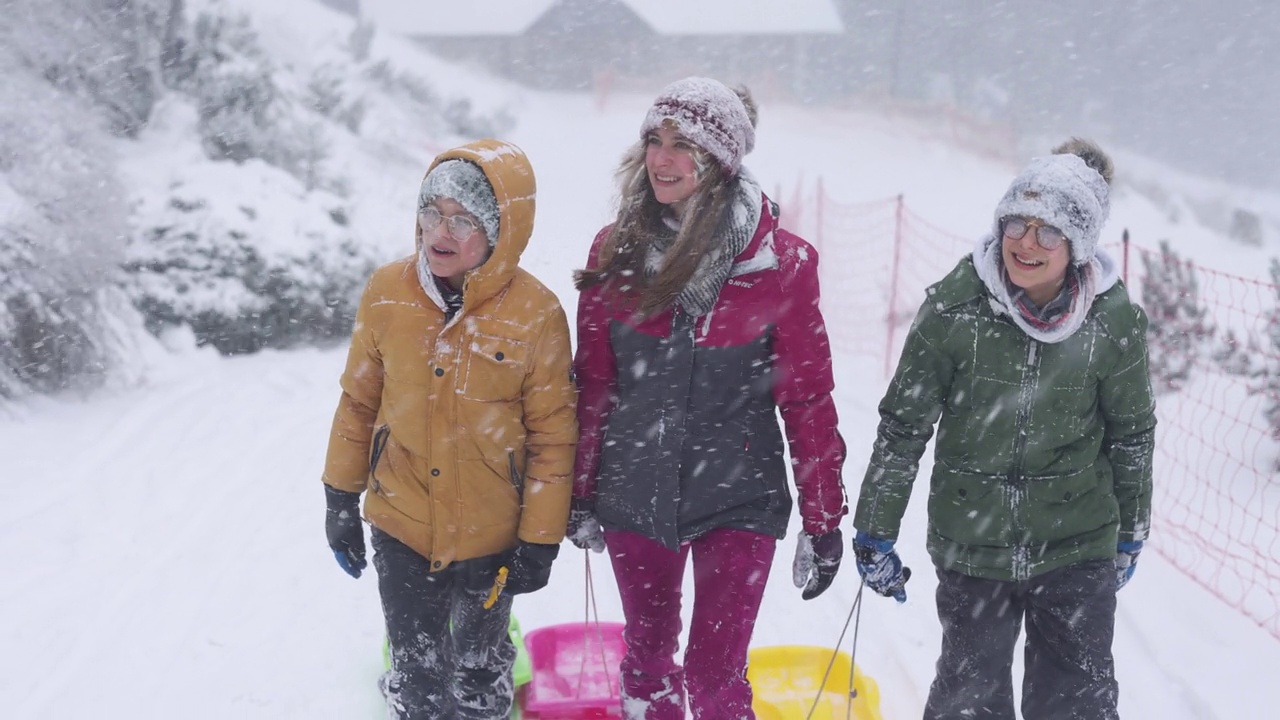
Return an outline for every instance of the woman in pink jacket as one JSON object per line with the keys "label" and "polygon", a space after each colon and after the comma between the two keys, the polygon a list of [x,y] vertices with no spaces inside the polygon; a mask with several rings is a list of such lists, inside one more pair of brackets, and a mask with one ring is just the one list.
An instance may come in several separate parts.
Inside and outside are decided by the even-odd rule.
{"label": "woman in pink jacket", "polygon": [[[777,541],[784,537],[793,507],[777,411],[781,409],[803,526],[794,568],[807,600],[827,589],[839,566],[843,546],[838,524],[847,511],[841,472],[846,447],[838,433],[829,345],[820,311],[816,252],[807,242],[778,227],[778,209],[740,162],[754,144],[755,107],[748,93],[705,78],[686,78],[667,87],[654,102],[620,168],[621,202],[615,222],[598,233],[585,269],[579,272],[578,346],[574,366],[580,389],[578,445],[570,538],[578,547],[609,550],[624,607],[627,650],[622,666],[623,714],[629,718],[684,718],[686,698],[696,718],[751,718],[751,688],[746,679],[747,651]],[[674,659],[680,631],[681,586],[688,556],[692,554],[695,602],[683,669]]]}

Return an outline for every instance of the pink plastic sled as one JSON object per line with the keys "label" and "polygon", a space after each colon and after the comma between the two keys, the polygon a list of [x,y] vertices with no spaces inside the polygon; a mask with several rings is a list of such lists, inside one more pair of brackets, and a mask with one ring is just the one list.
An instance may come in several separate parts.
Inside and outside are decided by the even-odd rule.
{"label": "pink plastic sled", "polygon": [[539,628],[525,634],[524,639],[530,661],[533,679],[524,689],[523,716],[528,720],[578,720],[620,717],[619,668],[625,649],[622,623],[572,623]]}

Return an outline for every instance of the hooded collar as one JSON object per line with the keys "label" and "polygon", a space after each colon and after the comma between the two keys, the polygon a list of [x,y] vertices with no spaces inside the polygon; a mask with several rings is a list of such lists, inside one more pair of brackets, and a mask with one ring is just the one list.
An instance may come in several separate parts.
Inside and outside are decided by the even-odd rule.
{"label": "hooded collar", "polygon": [[[443,153],[436,157],[426,174],[446,160],[459,159],[470,161],[481,168],[493,189],[499,213],[499,232],[490,257],[479,267],[467,273],[464,280],[463,307],[465,311],[499,294],[511,281],[517,271],[520,258],[531,237],[535,212],[536,184],[532,167],[526,155],[515,144],[489,139],[473,142]],[[415,219],[415,243],[419,281],[424,291],[442,311],[448,307],[431,277],[423,248],[421,232]]]}

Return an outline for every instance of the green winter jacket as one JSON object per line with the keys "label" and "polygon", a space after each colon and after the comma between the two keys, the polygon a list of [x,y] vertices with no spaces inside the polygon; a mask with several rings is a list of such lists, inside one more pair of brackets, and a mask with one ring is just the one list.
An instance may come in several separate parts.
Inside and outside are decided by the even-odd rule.
{"label": "green winter jacket", "polygon": [[993,298],[968,256],[941,282],[932,286],[908,336],[897,371],[879,407],[882,420],[856,510],[854,527],[877,537],[896,540],[923,452],[937,422],[938,430],[928,504],[928,550],[936,566],[976,577],[1007,581],[1022,580],[1071,563],[1114,558],[1118,541],[1146,539],[1150,514],[1155,416],[1145,343],[1146,317],[1119,282],[1095,297],[1082,326],[1064,340],[1050,344],[1035,340],[994,307]]}

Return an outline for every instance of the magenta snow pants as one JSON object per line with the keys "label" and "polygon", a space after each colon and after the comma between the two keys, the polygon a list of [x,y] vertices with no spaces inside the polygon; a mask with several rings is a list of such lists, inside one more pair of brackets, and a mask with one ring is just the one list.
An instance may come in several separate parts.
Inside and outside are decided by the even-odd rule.
{"label": "magenta snow pants", "polygon": [[[686,690],[693,717],[699,720],[753,720],[751,687],[746,678],[748,648],[777,543],[772,536],[743,530],[717,528],[672,551],[653,539],[631,532],[605,532],[605,536],[624,610],[627,653],[621,664],[622,713],[627,720],[684,720]],[[681,629],[681,601],[684,572],[690,549],[693,555],[694,601],[683,670],[675,660]]]}

